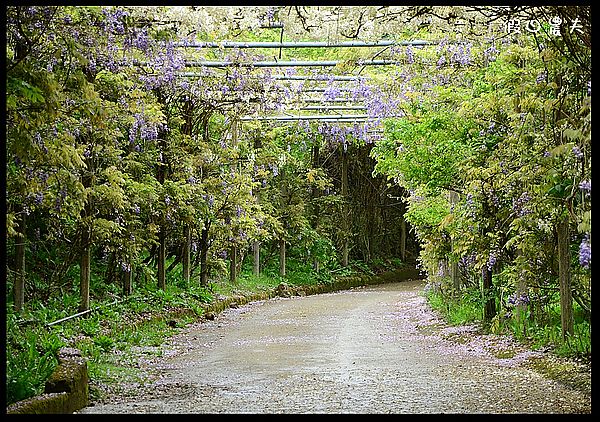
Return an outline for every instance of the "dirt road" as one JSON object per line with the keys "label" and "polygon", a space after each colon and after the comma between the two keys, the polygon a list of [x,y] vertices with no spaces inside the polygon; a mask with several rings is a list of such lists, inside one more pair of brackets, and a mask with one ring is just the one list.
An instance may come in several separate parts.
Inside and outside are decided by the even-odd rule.
{"label": "dirt road", "polygon": [[147,363],[147,369],[157,375],[148,385],[131,386],[129,395],[111,397],[109,401],[82,409],[79,413],[591,413],[591,396],[545,378],[521,364],[528,359],[535,359],[536,354],[496,336],[477,335],[473,327],[446,327],[428,308],[420,293],[424,286],[423,281],[407,281],[320,295],[274,299],[227,310],[213,321],[189,326],[174,338],[161,358]]}

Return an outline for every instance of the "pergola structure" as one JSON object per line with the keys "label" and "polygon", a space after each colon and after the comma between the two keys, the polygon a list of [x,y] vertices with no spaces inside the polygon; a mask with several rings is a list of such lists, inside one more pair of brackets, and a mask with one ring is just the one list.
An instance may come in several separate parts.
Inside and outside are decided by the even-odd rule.
{"label": "pergola structure", "polygon": [[[361,59],[350,63],[342,60],[269,60],[244,61],[222,60],[199,60],[189,59],[185,61],[185,67],[190,69],[211,68],[219,69],[236,68],[302,68],[317,69],[334,68],[343,65],[362,66],[387,66],[403,64],[400,60],[382,59],[374,59],[389,47],[398,46],[421,48],[439,43],[421,40],[406,41],[381,40],[373,42],[359,41],[338,42],[334,43],[309,41],[291,42],[239,42],[235,41],[179,43],[175,47],[187,49],[280,49],[321,48],[362,48],[385,47],[369,59]],[[256,116],[241,116],[240,121],[271,121],[275,122],[320,121],[332,123],[341,123],[364,122],[377,119],[374,115],[365,114],[367,108],[363,98],[328,98],[309,95],[303,97],[294,109],[298,114],[291,115],[287,114]],[[298,75],[281,74],[269,75],[270,79],[280,81],[292,81],[311,82],[310,86],[302,88],[301,93],[325,93],[328,89],[318,83],[369,81],[368,77],[357,74],[343,74],[322,73]],[[214,77],[214,74],[209,75],[196,71],[179,71],[178,76],[188,78]],[[349,92],[350,88],[343,86],[336,86],[337,92]],[[361,112],[356,114],[340,114],[341,110]],[[300,112],[320,111],[322,114],[300,114]],[[398,115],[389,115],[388,117],[401,117]]]}

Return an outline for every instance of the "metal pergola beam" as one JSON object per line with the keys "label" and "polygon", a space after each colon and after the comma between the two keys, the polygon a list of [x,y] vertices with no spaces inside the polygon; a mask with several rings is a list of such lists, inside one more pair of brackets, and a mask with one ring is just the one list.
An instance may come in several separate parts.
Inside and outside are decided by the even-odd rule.
{"label": "metal pergola beam", "polygon": [[[344,121],[348,121],[359,120],[363,121],[368,120],[374,120],[377,118],[366,114],[335,115],[290,115],[268,116],[243,116],[239,119],[242,121],[253,121],[257,120],[266,121],[284,121],[307,120]],[[393,115],[391,116],[383,116],[386,117],[403,117],[400,115]]]}
{"label": "metal pergola beam", "polygon": [[374,42],[358,41],[336,42],[338,43],[304,41],[296,42],[237,42],[233,41],[211,42],[180,43],[176,44],[177,47],[192,48],[263,48],[269,49],[292,48],[343,48],[366,47],[377,47],[398,45],[405,46],[422,46],[436,44],[428,41],[421,40],[405,41],[382,40]]}
{"label": "metal pergola beam", "polygon": [[[269,61],[247,62],[221,61],[187,61],[185,64],[186,67],[226,67],[230,66],[247,67],[332,67],[341,64],[349,64],[349,61],[337,60],[332,60],[330,61]],[[354,63],[356,66],[379,65],[394,65],[402,63],[396,60],[379,59],[381,60],[359,60]]]}
{"label": "metal pergola beam", "polygon": [[[326,76],[294,75],[290,76],[282,75],[272,75],[269,79],[278,80],[296,80],[300,81],[304,80],[317,81],[322,81],[327,82],[331,80],[338,81],[354,81],[362,79],[367,79],[366,77],[354,76],[350,76],[332,75]],[[176,76],[189,77],[223,77],[219,75],[208,75],[200,73],[194,72],[179,72]],[[255,78],[259,78],[258,76]]]}
{"label": "metal pergola beam", "polygon": [[284,26],[282,22],[273,22],[273,23],[262,25],[259,27],[269,29],[273,29],[278,28],[276,29],[283,28],[284,28]]}
{"label": "metal pergola beam", "polygon": [[[308,88],[303,88],[302,91],[298,92],[299,93],[320,92],[324,92],[329,88],[321,87],[306,87]],[[352,89],[347,87],[336,87],[338,88],[335,88],[341,92],[348,92],[352,91]],[[283,91],[285,90],[281,87],[275,87],[270,90],[273,91]],[[219,92],[221,91],[212,89],[211,90],[207,90],[204,92],[212,93]],[[234,91],[236,90],[231,90]]]}
{"label": "metal pergola beam", "polygon": [[348,98],[347,99],[343,98],[330,99],[312,98],[306,98],[301,100],[302,102],[307,103],[359,103],[364,102],[364,98],[360,98],[356,99]]}
{"label": "metal pergola beam", "polygon": [[[302,90],[302,92],[324,92],[329,88],[319,87],[307,87]],[[352,89],[347,87],[337,87],[336,89],[342,92],[348,92],[352,91]]]}
{"label": "metal pergola beam", "polygon": [[[327,120],[322,123],[336,123],[336,126],[343,127],[347,128],[350,124],[357,123],[364,123],[365,121],[354,121],[347,120],[337,121],[331,121]],[[370,130],[370,129],[365,132],[367,135],[381,137],[386,133],[382,130]],[[270,126],[282,126],[289,125],[291,122],[279,121],[274,121],[270,123]]]}
{"label": "metal pergola beam", "polygon": [[322,81],[327,82],[331,80],[338,81],[354,81],[362,79],[369,79],[365,77],[355,76],[329,75],[325,76],[296,75],[287,76],[285,75],[274,75],[270,78],[277,80],[299,80]]}
{"label": "metal pergola beam", "polygon": [[324,105],[320,106],[304,106],[299,108],[299,110],[366,110],[366,106],[356,106],[344,105],[340,106],[334,105]]}

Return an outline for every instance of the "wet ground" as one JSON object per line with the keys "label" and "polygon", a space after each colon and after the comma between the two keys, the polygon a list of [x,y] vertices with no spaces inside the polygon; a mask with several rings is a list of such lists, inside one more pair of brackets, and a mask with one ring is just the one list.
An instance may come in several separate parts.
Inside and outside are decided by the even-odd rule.
{"label": "wet ground", "polygon": [[191,325],[174,337],[159,359],[148,360],[141,367],[148,375],[146,382],[127,386],[124,391],[77,413],[591,413],[591,394],[551,380],[528,368],[526,363],[541,357],[541,353],[525,349],[503,337],[477,334],[476,327],[447,327],[430,311],[421,295],[424,281],[406,281],[319,295],[272,299],[225,311],[212,321]]}

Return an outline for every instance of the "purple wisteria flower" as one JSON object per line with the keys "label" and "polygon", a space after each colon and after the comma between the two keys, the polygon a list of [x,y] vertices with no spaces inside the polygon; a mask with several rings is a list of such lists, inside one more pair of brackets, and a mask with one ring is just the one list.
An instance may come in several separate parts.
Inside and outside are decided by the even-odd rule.
{"label": "purple wisteria flower", "polygon": [[508,299],[508,304],[512,306],[518,306],[527,305],[530,301],[530,299],[527,293],[522,293],[518,295],[517,294],[511,295]]}
{"label": "purple wisteria flower", "polygon": [[579,187],[582,191],[584,191],[586,196],[589,196],[591,193],[591,180],[584,180],[580,182]]}
{"label": "purple wisteria flower", "polygon": [[37,192],[34,196],[34,204],[38,205],[42,204],[44,196],[45,195],[41,192]]}
{"label": "purple wisteria flower", "polygon": [[116,9],[113,13],[108,9],[103,9],[102,12],[105,15],[106,19],[104,22],[104,29],[109,33],[119,34],[123,34],[125,31],[123,20],[124,17],[128,16],[128,12],[120,9]]}
{"label": "purple wisteria flower", "polygon": [[497,261],[497,252],[495,251],[491,251],[489,255],[488,260],[486,264],[487,268],[491,271]]}
{"label": "purple wisteria flower", "polygon": [[546,79],[547,77],[547,73],[545,70],[539,74],[536,79],[536,83],[539,84],[543,83]]}
{"label": "purple wisteria flower", "polygon": [[352,100],[356,100],[360,98],[368,98],[372,91],[371,87],[366,83],[366,79],[364,77],[360,77],[354,84],[350,89]]}
{"label": "purple wisteria flower", "polygon": [[406,52],[407,62],[410,64],[414,63],[414,53],[412,48],[411,45],[408,45],[406,49]]}
{"label": "purple wisteria flower", "polygon": [[276,10],[274,7],[269,7],[265,15],[265,20],[266,18],[267,22],[272,22],[274,18]]}
{"label": "purple wisteria flower", "polygon": [[484,51],[484,56],[487,60],[491,62],[495,61],[499,52],[500,51],[496,49],[495,45],[492,44],[489,48]]}
{"label": "purple wisteria flower", "polygon": [[329,85],[325,90],[323,94],[323,98],[328,101],[332,101],[339,97],[341,92],[339,88],[330,80]]}
{"label": "purple wisteria flower", "polygon": [[437,62],[437,67],[438,69],[442,67],[446,62],[446,59],[444,55],[442,55]]}
{"label": "purple wisteria flower", "polygon": [[475,254],[472,254],[461,257],[459,260],[459,264],[466,268],[472,267],[476,262],[476,256]]}
{"label": "purple wisteria flower", "polygon": [[144,28],[142,30],[137,33],[137,37],[133,40],[133,45],[140,50],[145,51],[145,52],[149,49],[150,43],[150,39],[148,35],[147,30],[148,29]]}
{"label": "purple wisteria flower", "polygon": [[131,272],[131,264],[123,262],[120,263],[120,264],[122,271],[127,273],[130,272]]}
{"label": "purple wisteria flower", "polygon": [[466,46],[461,44],[461,45],[452,48],[452,55],[449,62],[465,66],[471,64],[471,44],[467,44]]}
{"label": "purple wisteria flower", "polygon": [[581,266],[587,269],[589,269],[591,265],[591,244],[589,238],[589,234],[586,234],[580,245],[579,252],[579,261]]}
{"label": "purple wisteria flower", "polygon": [[466,206],[470,208],[471,208],[475,207],[475,203],[473,195],[470,193],[469,192],[466,196],[465,201]]}
{"label": "purple wisteria flower", "polygon": [[517,200],[513,200],[513,205],[512,210],[516,213],[518,217],[522,217],[533,212],[526,206],[532,199],[528,192],[523,192]]}
{"label": "purple wisteria flower", "polygon": [[166,126],[161,123],[156,123],[148,121],[143,113],[135,113],[133,117],[134,117],[134,122],[131,127],[129,131],[129,140],[132,145],[138,137],[143,140],[152,141],[158,139],[158,135],[160,130],[164,130]]}

